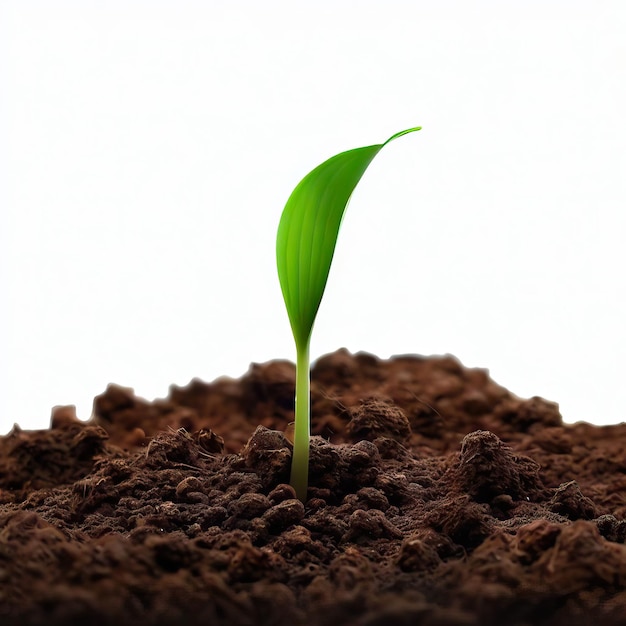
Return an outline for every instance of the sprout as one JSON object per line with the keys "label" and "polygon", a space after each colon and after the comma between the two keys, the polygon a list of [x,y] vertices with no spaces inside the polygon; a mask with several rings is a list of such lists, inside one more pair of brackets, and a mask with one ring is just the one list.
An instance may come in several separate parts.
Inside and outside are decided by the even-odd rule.
{"label": "sprout", "polygon": [[277,235],[277,266],[280,283],[295,341],[297,354],[296,365],[295,428],[291,475],[291,484],[300,500],[306,501],[308,478],[310,423],[310,371],[309,348],[313,325],[325,288],[343,215],[353,191],[372,160],[387,143],[401,136],[421,129],[417,127],[397,133],[383,143],[342,152],[319,165],[303,178],[291,194],[282,213]]}

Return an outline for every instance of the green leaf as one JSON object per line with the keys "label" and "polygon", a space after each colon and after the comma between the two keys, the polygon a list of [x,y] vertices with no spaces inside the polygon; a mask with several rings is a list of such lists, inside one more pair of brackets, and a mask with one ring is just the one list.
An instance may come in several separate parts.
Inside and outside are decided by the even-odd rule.
{"label": "green leaf", "polygon": [[297,348],[308,345],[314,323],[325,288],[343,215],[353,191],[371,162],[381,149],[393,139],[420,129],[416,127],[395,134],[384,143],[346,151],[330,158],[314,169],[300,181],[287,201],[279,225],[277,237],[277,264],[280,283]]}

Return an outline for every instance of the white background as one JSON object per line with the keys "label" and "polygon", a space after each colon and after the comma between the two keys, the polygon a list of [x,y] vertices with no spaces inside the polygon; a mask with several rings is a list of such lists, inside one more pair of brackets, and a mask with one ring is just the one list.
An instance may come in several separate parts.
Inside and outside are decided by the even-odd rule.
{"label": "white background", "polygon": [[340,234],[334,265],[313,337],[313,358],[343,346],[387,357],[394,353],[455,354],[467,366],[489,368],[494,379],[522,397],[541,395],[559,403],[565,419],[606,423],[624,420],[626,168],[626,4],[622,1],[321,1],[53,1],[0,0],[1,95],[0,126],[1,369],[0,433],[18,422],[24,427],[46,427],[53,404],[77,404],[79,417],[89,418],[93,398],[112,382],[134,387],[144,398],[164,397],[170,384],[244,374],[250,363],[295,356],[275,268],[275,233],[282,208],[293,187],[311,168],[339,151],[380,142],[401,129],[422,124],[423,130],[390,143],[374,162],[354,194]]}

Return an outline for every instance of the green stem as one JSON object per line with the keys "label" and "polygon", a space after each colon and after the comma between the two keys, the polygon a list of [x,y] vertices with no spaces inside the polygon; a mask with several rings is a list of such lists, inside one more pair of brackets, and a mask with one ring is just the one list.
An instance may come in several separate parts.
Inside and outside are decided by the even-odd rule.
{"label": "green stem", "polygon": [[310,430],[310,374],[309,351],[309,339],[302,345],[297,345],[295,413],[295,419],[294,440],[290,482],[296,492],[297,496],[302,502],[306,501],[308,482],[309,448]]}

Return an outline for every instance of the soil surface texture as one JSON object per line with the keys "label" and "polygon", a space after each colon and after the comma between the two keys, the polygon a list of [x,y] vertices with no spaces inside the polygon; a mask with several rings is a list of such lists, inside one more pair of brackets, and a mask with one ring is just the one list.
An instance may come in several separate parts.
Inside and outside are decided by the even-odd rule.
{"label": "soil surface texture", "polygon": [[289,485],[295,369],[287,360],[254,365],[240,380],[221,379],[209,384],[195,379],[187,387],[171,387],[168,398],[149,402],[135,396],[132,390],[111,384],[95,401],[93,417],[87,422],[77,420],[73,407],[55,407],[48,431],[23,431],[17,426],[0,440],[0,623],[4,626],[131,625],[368,626],[442,626],[626,624],[626,424],[598,427],[583,423],[564,425],[557,404],[540,398],[520,399],[491,380],[486,370],[465,368],[453,357],[398,356],[387,360],[343,350],[320,358],[312,369],[312,432],[309,493],[303,504]]}

